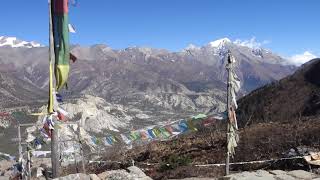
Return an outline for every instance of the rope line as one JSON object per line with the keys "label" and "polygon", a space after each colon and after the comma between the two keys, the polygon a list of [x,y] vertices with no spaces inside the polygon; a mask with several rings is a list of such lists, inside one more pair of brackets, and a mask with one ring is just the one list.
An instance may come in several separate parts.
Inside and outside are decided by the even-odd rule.
{"label": "rope line", "polygon": [[[304,157],[302,156],[296,156],[294,157],[286,158],[274,159],[264,160],[248,161],[240,162],[228,163],[231,165],[237,165],[252,164],[261,163],[277,161],[287,160],[300,159],[304,159]],[[219,166],[224,166],[227,164],[223,163],[219,163],[215,164],[190,164],[197,167],[202,167]],[[122,162],[116,161],[89,161],[89,163],[120,163]],[[139,163],[145,165],[152,166],[160,164],[161,163]]]}
{"label": "rope line", "polygon": [[[294,156],[296,157],[284,158],[276,159],[262,160],[250,161],[240,162],[228,163],[231,165],[237,165],[252,164],[261,163],[270,162],[277,161],[286,160],[299,159],[303,159],[303,156]],[[218,166],[223,166],[227,165],[224,163],[220,163],[222,164],[208,164],[198,165],[194,165],[197,167],[201,167]]]}

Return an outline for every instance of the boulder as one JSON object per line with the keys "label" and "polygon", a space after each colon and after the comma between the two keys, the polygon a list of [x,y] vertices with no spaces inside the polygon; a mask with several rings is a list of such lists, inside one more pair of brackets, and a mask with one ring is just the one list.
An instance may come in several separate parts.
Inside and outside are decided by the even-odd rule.
{"label": "boulder", "polygon": [[11,178],[8,176],[0,176],[0,180],[9,180]]}
{"label": "boulder", "polygon": [[268,172],[264,170],[258,170],[260,171],[252,172],[245,172],[237,173],[226,176],[226,178],[229,178],[231,180],[276,180],[273,176],[273,175]]}
{"label": "boulder", "polygon": [[105,180],[107,176],[107,172],[102,172],[104,173],[101,173],[97,175],[101,180]]}
{"label": "boulder", "polygon": [[273,171],[268,171],[272,174],[277,175],[285,174],[288,173],[282,170],[271,170]]}
{"label": "boulder", "polygon": [[44,168],[40,167],[34,167],[36,168],[32,168],[31,173],[32,177],[34,177],[38,178],[44,175],[43,174],[42,172],[44,171]]}
{"label": "boulder", "polygon": [[135,166],[130,166],[132,167],[127,168],[127,172],[126,170],[117,170],[107,171],[100,174],[97,176],[102,180],[152,180],[150,177],[146,176],[146,175],[142,170]]}
{"label": "boulder", "polygon": [[134,179],[127,171],[123,170],[111,170],[113,171],[108,171],[107,170],[105,179],[101,179],[104,180],[134,180]]}
{"label": "boulder", "polygon": [[286,174],[277,174],[279,175],[275,175],[275,179],[280,180],[295,180],[297,179],[293,177]]}
{"label": "boulder", "polygon": [[307,180],[315,178],[320,176],[303,170],[296,170],[287,172],[280,170],[273,170],[269,172],[264,170],[257,170],[259,171],[249,172],[244,172],[232,174],[228,176],[223,177],[232,180],[298,180],[302,179]]}
{"label": "boulder", "polygon": [[89,175],[91,180],[102,180],[95,174],[91,174]]}
{"label": "boulder", "polygon": [[127,169],[133,178],[134,177],[135,179],[148,180],[152,180],[150,177],[146,176],[146,175],[142,170],[135,166],[132,166],[128,168]]}
{"label": "boulder", "polygon": [[9,161],[4,160],[0,161],[0,170],[5,170],[13,166],[14,162],[13,161]]}
{"label": "boulder", "polygon": [[11,169],[9,170],[8,170],[4,172],[4,176],[9,177],[13,176],[15,173],[16,172],[12,169]]}
{"label": "boulder", "polygon": [[293,170],[295,171],[291,171],[287,173],[289,175],[296,178],[308,180],[308,179],[312,179],[312,178],[316,177],[316,174],[311,173],[303,170]]}
{"label": "boulder", "polygon": [[71,174],[67,176],[56,178],[52,180],[90,180],[90,176],[85,174],[79,173],[77,174]]}

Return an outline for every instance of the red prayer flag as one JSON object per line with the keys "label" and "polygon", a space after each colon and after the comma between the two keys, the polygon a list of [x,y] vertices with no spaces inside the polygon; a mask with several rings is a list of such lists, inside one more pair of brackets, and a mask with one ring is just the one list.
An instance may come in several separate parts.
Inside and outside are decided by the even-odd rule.
{"label": "red prayer flag", "polygon": [[51,131],[48,124],[46,122],[43,127],[43,128],[48,136],[51,138],[52,134],[51,136]]}
{"label": "red prayer flag", "polygon": [[205,127],[208,126],[209,126],[215,123],[216,121],[217,120],[212,117],[209,117],[202,122],[202,123]]}
{"label": "red prayer flag", "polygon": [[65,121],[65,116],[63,114],[58,112],[58,119],[61,121]]}
{"label": "red prayer flag", "polygon": [[54,0],[55,6],[55,13],[60,14],[67,14],[68,12],[68,0]]}

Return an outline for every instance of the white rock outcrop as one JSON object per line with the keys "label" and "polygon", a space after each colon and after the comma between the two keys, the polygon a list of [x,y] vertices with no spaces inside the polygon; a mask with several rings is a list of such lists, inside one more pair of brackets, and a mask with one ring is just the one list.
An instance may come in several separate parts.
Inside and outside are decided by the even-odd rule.
{"label": "white rock outcrop", "polygon": [[302,170],[297,170],[286,172],[287,171],[277,170],[270,171],[262,170],[258,170],[256,171],[250,172],[244,171],[246,172],[237,173],[226,176],[226,178],[228,178],[231,180],[299,180],[303,179],[307,180],[311,180],[315,179],[320,178],[320,175],[319,175],[309,172]]}

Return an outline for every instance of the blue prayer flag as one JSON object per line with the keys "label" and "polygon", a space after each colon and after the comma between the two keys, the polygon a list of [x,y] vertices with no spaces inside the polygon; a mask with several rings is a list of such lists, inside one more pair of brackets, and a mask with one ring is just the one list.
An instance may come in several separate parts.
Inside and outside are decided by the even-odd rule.
{"label": "blue prayer flag", "polygon": [[56,96],[57,101],[59,102],[63,102],[62,96],[61,95],[57,93]]}

